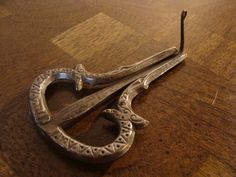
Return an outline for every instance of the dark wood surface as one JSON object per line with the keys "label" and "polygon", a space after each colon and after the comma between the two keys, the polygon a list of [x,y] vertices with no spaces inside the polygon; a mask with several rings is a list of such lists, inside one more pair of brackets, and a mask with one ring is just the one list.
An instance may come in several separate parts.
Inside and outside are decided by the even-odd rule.
{"label": "dark wood surface", "polygon": [[[14,176],[21,177],[82,177],[113,176],[132,177],[136,176],[149,177],[180,177],[184,176],[205,177],[231,177],[236,176],[236,80],[235,74],[236,68],[236,0],[183,0],[179,1],[171,0],[123,0],[119,1],[111,0],[35,0],[31,1],[21,0],[0,0],[0,134],[0,177]],[[188,9],[188,16],[186,22],[186,52],[189,56],[185,62],[155,82],[134,101],[134,110],[139,114],[150,121],[150,126],[137,132],[133,146],[127,154],[113,163],[97,166],[82,163],[68,158],[57,152],[43,140],[37,132],[28,114],[28,94],[29,88],[34,78],[45,70],[57,67],[73,67],[78,63],[84,64],[89,71],[96,72],[109,71],[118,66],[132,63],[172,46],[178,46],[179,36],[179,16],[182,9]],[[75,136],[85,142],[101,145],[113,140],[116,134],[114,126],[100,118],[95,118],[98,111],[86,117],[71,128],[68,132],[71,136]],[[48,90],[47,95],[49,107],[54,112],[81,97],[81,94],[76,94],[71,83],[61,85],[54,85]]]}

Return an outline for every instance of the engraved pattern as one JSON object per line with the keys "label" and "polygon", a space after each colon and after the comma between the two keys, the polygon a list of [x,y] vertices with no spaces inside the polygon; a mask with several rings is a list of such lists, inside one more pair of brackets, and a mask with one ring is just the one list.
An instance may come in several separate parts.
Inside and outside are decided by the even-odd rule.
{"label": "engraved pattern", "polygon": [[185,58],[186,56],[184,53],[183,55],[177,56],[161,65],[155,69],[145,76],[138,79],[131,84],[124,90],[119,99],[118,104],[118,109],[134,124],[136,128],[142,128],[146,127],[149,123],[150,122],[135,113],[132,109],[132,100],[144,89],[148,89],[150,83],[158,77],[162,75],[168,70],[182,62]]}
{"label": "engraved pattern", "polygon": [[99,147],[87,145],[76,140],[70,137],[59,127],[58,126],[50,136],[54,142],[61,146],[64,149],[73,154],[76,154],[77,159],[83,159],[89,162],[99,162],[104,161],[104,159],[116,158],[127,151],[130,147],[132,143],[129,142],[133,142],[134,134],[135,134],[132,125],[130,121],[120,121],[114,117],[114,121],[116,119],[117,123],[119,123],[120,129],[120,134],[115,140],[115,141],[107,145]]}
{"label": "engraved pattern", "polygon": [[150,122],[133,112],[131,104],[132,104],[132,101],[137,94],[141,91],[143,87],[144,80],[145,79],[141,78],[137,80],[130,85],[125,90],[121,95],[118,102],[118,109],[134,124],[136,128],[142,128],[146,127],[149,123]]}
{"label": "engraved pattern", "polygon": [[47,107],[44,96],[47,86],[48,86],[54,82],[54,81],[69,78],[75,82],[76,84],[76,90],[81,90],[82,88],[82,79],[80,73],[75,70],[67,68],[61,68],[59,69],[55,69],[49,70],[44,73],[39,75],[34,81],[30,89],[30,96],[29,94],[30,99],[31,113],[32,113],[34,117],[36,122],[40,124],[44,124],[50,121],[51,117],[51,115]]}

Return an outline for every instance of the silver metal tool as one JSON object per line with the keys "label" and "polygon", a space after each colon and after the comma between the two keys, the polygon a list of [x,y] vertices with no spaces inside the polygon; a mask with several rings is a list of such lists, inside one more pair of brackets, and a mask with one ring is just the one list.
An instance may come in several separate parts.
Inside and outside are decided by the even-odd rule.
{"label": "silver metal tool", "polygon": [[[127,152],[132,145],[135,133],[135,129],[142,128],[148,125],[149,121],[136,114],[132,109],[132,99],[139,94],[143,89],[147,89],[150,83],[186,59],[186,54],[183,54],[184,44],[184,20],[187,14],[186,10],[181,12],[181,36],[179,51],[174,47],[170,48],[131,65],[120,67],[110,72],[98,74],[88,72],[81,64],[77,65],[75,69],[65,68],[61,68],[49,70],[40,75],[34,80],[30,90],[30,96],[29,100],[30,104],[30,111],[34,121],[41,133],[55,145],[69,155],[83,161],[94,163],[102,163],[112,161],[120,157]],[[103,111],[103,115],[108,119],[116,123],[119,128],[119,135],[112,143],[102,146],[92,146],[81,142],[69,136],[63,129],[66,125],[75,123],[80,117],[92,110],[102,103],[109,99],[121,89],[125,89],[119,98],[116,109],[107,109]],[[73,82],[77,91],[84,89],[100,88],[100,90],[74,102],[61,110],[54,115],[51,114],[47,106],[45,98],[45,92],[48,86],[56,82],[62,82],[66,80],[68,80]]]}

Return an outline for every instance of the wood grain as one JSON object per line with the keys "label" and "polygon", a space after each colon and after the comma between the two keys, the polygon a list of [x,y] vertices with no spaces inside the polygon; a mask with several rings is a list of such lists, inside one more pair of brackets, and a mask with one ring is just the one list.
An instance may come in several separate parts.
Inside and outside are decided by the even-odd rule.
{"label": "wood grain", "polygon": [[193,176],[194,177],[210,177],[208,176],[215,177],[230,177],[234,176],[234,171],[230,168],[227,166],[226,166],[215,158],[211,156],[210,155],[200,168]]}
{"label": "wood grain", "polygon": [[115,42],[120,40],[135,32],[132,29],[122,24],[106,15],[102,13],[98,13],[98,14],[75,26],[60,34],[56,37],[52,39],[52,42],[61,48],[66,52],[75,58],[81,59],[86,59],[92,56],[98,50],[104,50]]}
{"label": "wood grain", "polygon": [[[170,0],[147,1],[127,0],[116,1],[96,0],[66,0],[29,1],[23,0],[11,1],[1,0],[0,5],[0,100],[0,177],[7,177],[13,176],[22,177],[57,177],[64,176],[71,177],[78,176],[82,177],[117,176],[131,177],[135,176],[154,177],[216,176],[229,177],[236,176],[236,79],[235,75],[236,67],[236,0],[206,0],[192,1],[182,0],[178,1]],[[134,144],[130,151],[123,157],[112,163],[97,166],[82,163],[66,157],[45,142],[37,132],[28,114],[28,90],[34,78],[45,70],[58,67],[68,67],[72,68],[79,63],[84,64],[89,71],[96,72],[108,71],[122,65],[133,63],[169,47],[178,46],[179,40],[179,16],[182,9],[188,9],[188,16],[186,20],[186,50],[188,57],[185,62],[156,81],[145,91],[135,99],[133,107],[136,112],[150,121],[150,126],[136,133]],[[98,115],[107,104],[94,111],[81,120],[67,131],[71,135],[87,143],[100,145],[108,143],[116,137],[117,133],[115,126]],[[47,92],[48,104],[53,113],[89,93],[85,91],[76,94],[73,84],[51,85]],[[112,106],[115,100],[107,105]]]}
{"label": "wood grain", "polygon": [[0,6],[0,18],[2,18],[10,15],[11,14],[4,6]]}

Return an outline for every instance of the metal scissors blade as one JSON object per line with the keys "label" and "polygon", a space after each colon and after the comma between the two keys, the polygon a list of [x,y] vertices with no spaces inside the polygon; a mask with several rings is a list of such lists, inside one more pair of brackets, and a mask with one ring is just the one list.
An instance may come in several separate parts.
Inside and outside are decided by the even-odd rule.
{"label": "metal scissors blade", "polygon": [[[30,89],[30,111],[34,121],[40,132],[52,142],[60,149],[64,151],[65,153],[83,161],[95,163],[102,163],[114,160],[120,157],[129,150],[133,142],[135,132],[135,128],[142,128],[148,125],[148,121],[136,114],[132,109],[132,99],[139,94],[143,89],[147,89],[150,83],[186,59],[186,54],[183,54],[184,42],[184,20],[188,12],[183,11],[181,15],[181,37],[179,51],[174,47],[163,51],[131,65],[119,67],[119,68],[110,72],[98,74],[86,71],[83,65],[77,65],[76,69],[65,68],[61,68],[49,70],[44,73],[39,75],[34,81]],[[103,111],[103,115],[108,119],[116,123],[119,128],[119,135],[112,143],[102,146],[92,146],[79,141],[68,135],[64,130],[64,126],[76,122],[77,118],[96,108],[100,104],[104,102],[122,89],[124,89],[119,99],[115,109],[107,109]],[[81,91],[83,89],[100,88],[100,90],[77,101],[65,107],[54,115],[51,114],[47,106],[45,98],[45,93],[48,86],[56,82],[60,82],[66,80],[73,81],[77,91]]]}

